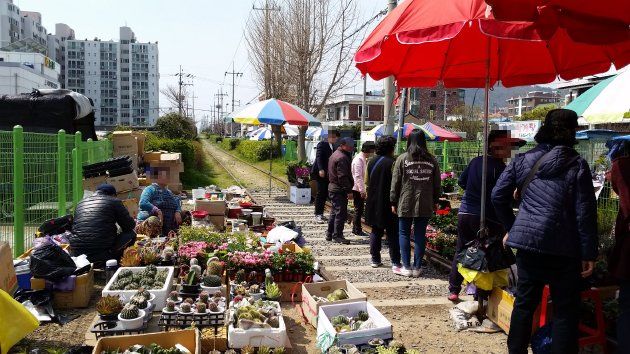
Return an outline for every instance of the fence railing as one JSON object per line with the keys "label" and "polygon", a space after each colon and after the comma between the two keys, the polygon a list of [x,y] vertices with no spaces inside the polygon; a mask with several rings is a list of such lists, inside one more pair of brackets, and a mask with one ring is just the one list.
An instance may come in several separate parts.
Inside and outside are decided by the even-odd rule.
{"label": "fence railing", "polygon": [[70,212],[83,197],[82,174],[82,166],[88,164],[106,160],[112,156],[112,146],[108,140],[96,141],[81,141],[81,133],[67,134],[62,130],[55,134],[46,134],[23,132],[22,127],[17,126],[11,131],[0,131],[0,240],[9,242],[12,246],[14,254],[18,255],[24,252],[26,245],[30,245],[38,226],[48,219],[65,215]]}

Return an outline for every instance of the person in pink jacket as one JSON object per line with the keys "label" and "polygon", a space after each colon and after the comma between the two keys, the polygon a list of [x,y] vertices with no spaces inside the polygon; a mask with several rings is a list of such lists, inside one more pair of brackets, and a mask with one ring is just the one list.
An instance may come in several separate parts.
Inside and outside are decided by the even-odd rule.
{"label": "person in pink jacket", "polygon": [[364,233],[362,229],[361,221],[364,211],[364,206],[367,195],[366,193],[365,178],[365,172],[367,164],[367,160],[374,154],[376,147],[373,141],[364,142],[361,148],[361,152],[354,157],[351,166],[352,175],[354,180],[354,184],[352,192],[353,196],[354,210],[355,210],[353,222],[353,234],[360,236],[368,236],[368,234]]}

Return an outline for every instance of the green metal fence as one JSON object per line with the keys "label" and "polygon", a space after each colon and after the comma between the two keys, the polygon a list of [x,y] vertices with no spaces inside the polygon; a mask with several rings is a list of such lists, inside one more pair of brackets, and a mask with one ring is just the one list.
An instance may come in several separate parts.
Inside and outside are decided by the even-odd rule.
{"label": "green metal fence", "polygon": [[14,254],[18,255],[31,245],[37,227],[46,220],[69,213],[83,196],[82,177],[82,165],[105,160],[112,156],[112,147],[110,142],[106,140],[96,142],[90,141],[81,141],[80,133],[71,135],[61,131],[57,134],[25,133],[19,126],[10,131],[0,131],[0,240],[9,242],[12,246]]}

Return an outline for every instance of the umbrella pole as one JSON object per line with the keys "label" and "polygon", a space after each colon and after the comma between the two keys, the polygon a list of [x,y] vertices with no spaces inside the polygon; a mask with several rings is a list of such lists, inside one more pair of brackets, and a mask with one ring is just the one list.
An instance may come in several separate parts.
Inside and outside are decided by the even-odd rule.
{"label": "umbrella pole", "polygon": [[274,138],[273,133],[270,142],[270,153],[269,176],[269,197],[271,197],[272,179],[272,170],[273,150],[273,142]]}
{"label": "umbrella pole", "polygon": [[403,88],[402,93],[399,112],[398,121],[397,144],[397,149],[398,147],[397,153],[401,153],[402,151],[402,139],[404,132],[403,130],[404,126],[404,115],[407,92],[408,89],[404,88]]}
{"label": "umbrella pole", "polygon": [[489,125],[488,121],[489,105],[489,80],[487,78],[485,88],[485,106],[483,128],[483,134],[482,139],[483,143],[482,156],[482,175],[481,198],[480,223],[480,237],[486,237],[486,211],[487,207],[486,203],[487,197],[487,176],[488,154],[488,135]]}

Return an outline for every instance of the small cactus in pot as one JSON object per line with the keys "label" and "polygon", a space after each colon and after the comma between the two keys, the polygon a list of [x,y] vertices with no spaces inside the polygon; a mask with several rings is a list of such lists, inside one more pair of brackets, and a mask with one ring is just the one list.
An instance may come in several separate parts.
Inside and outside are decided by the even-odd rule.
{"label": "small cactus in pot", "polygon": [[171,291],[169,295],[169,300],[173,301],[174,303],[178,303],[182,301],[180,297],[178,292],[176,291]]}
{"label": "small cactus in pot", "polygon": [[209,299],[209,293],[206,291],[202,291],[199,295],[199,302],[206,303],[208,303]]}
{"label": "small cactus in pot", "polygon": [[207,309],[211,312],[215,313],[220,312],[219,309],[218,304],[215,302],[210,302],[207,307]]}
{"label": "small cactus in pot", "polygon": [[123,304],[119,297],[120,296],[108,296],[103,297],[96,303],[96,308],[102,320],[107,320],[114,319],[115,321],[116,316],[120,313],[123,308]]}
{"label": "small cactus in pot", "polygon": [[192,305],[190,303],[186,302],[185,302],[180,305],[180,312],[186,314],[187,314],[191,313],[192,309]]}
{"label": "small cactus in pot", "polygon": [[120,314],[120,318],[127,320],[135,319],[139,317],[140,317],[140,312],[137,306],[136,306],[132,304],[129,304],[125,305]]}
{"label": "small cactus in pot", "polygon": [[196,306],[196,312],[199,314],[205,314],[207,309],[207,305],[205,303],[201,302],[197,302],[195,306]]}
{"label": "small cactus in pot", "polygon": [[173,301],[169,299],[166,303],[166,307],[163,310],[163,312],[169,312],[171,313],[176,312],[176,303]]}

